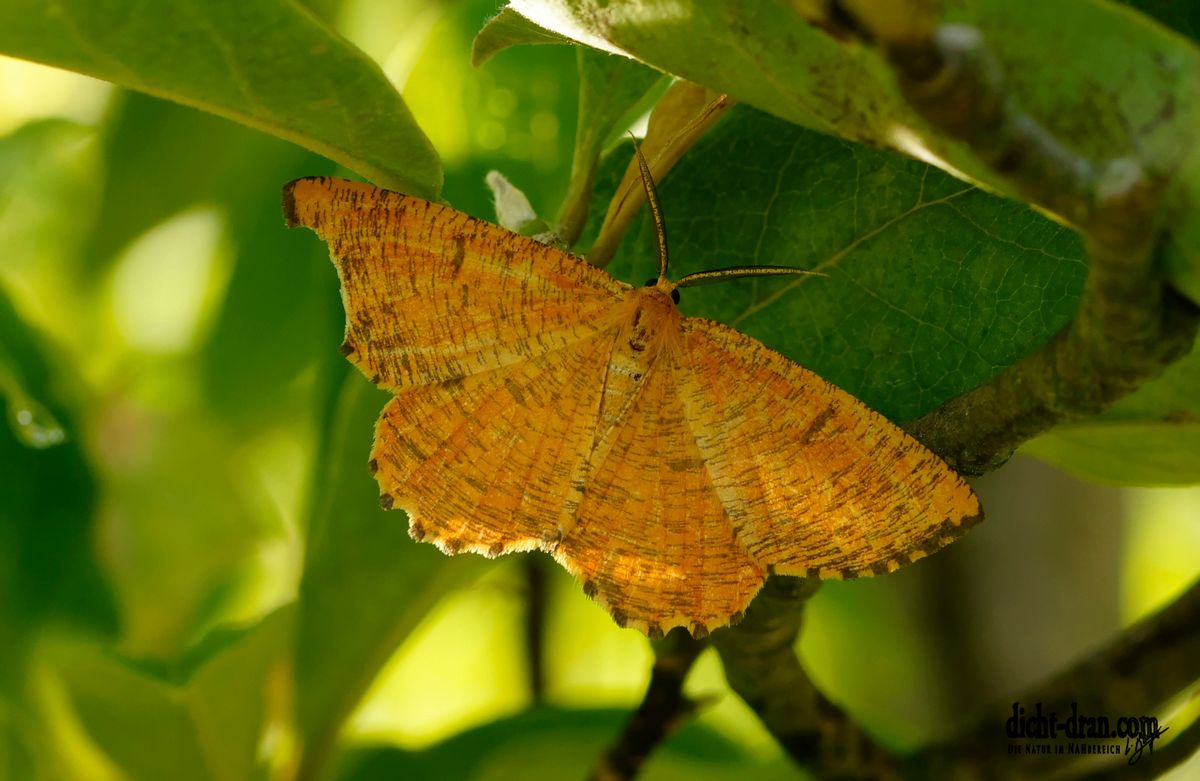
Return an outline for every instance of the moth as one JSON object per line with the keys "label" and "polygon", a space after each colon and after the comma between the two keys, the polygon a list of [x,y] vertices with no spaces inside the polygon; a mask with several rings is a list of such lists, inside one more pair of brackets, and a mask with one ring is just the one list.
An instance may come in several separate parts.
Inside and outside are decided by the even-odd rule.
{"label": "moth", "polygon": [[656,637],[679,625],[698,637],[739,619],[770,573],[837,579],[887,573],[942,547],[983,517],[971,488],[937,456],[856,398],[734,328],[680,314],[679,288],[750,274],[795,273],[795,269],[740,268],[701,272],[670,281],[665,226],[645,162],[640,161],[659,242],[659,275],[636,288],[569,254],[438,204],[352,181],[327,177],[298,178],[282,190],[287,225],[308,227],[327,243],[339,277],[347,321],[341,352],[374,383],[394,394],[377,423],[370,463],[385,507],[405,510],[413,539],[435,544],[446,553],[470,552],[492,557],[517,551],[544,550],[581,581],[585,593],[608,610],[616,622]]}

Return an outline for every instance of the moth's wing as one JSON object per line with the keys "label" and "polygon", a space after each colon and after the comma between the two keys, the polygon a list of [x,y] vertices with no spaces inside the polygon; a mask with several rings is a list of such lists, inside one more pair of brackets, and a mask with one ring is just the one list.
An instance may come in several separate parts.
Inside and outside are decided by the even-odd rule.
{"label": "moth's wing", "polygon": [[837,578],[885,573],[943,547],[983,517],[977,498],[961,477],[929,450],[860,401],[751,338],[724,325],[690,317],[683,324],[688,366],[681,392],[708,472],[732,521],[738,537],[755,561],[774,572],[812,577]]}
{"label": "moth's wing", "polygon": [[386,407],[377,425],[371,464],[381,488],[383,506],[404,508],[409,515],[412,537],[435,543],[447,553],[468,551],[491,556],[546,546],[557,538],[591,448],[605,370],[612,347],[612,330],[524,361],[454,381],[401,391]]}
{"label": "moth's wing", "polygon": [[309,227],[327,242],[340,279],[347,321],[343,353],[378,385],[394,390],[451,380],[518,362],[584,339],[602,329],[603,317],[630,287],[577,258],[452,209],[357,182],[327,177],[310,177],[291,182],[283,189],[284,213],[289,225]]}
{"label": "moth's wing", "polygon": [[699,635],[737,620],[764,581],[765,574],[735,537],[732,525],[712,482],[679,393],[682,356],[677,345],[662,350],[620,421],[607,433],[611,440],[600,443],[582,496],[576,522],[554,550],[555,559],[583,582],[585,592],[609,610],[619,625],[634,626],[653,637],[680,625]]}

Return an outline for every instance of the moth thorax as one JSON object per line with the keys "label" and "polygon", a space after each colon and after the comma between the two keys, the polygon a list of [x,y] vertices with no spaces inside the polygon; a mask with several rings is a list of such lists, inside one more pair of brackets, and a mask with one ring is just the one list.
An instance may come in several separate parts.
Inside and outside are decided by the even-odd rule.
{"label": "moth thorax", "polygon": [[641,288],[631,292],[627,310],[627,316],[622,324],[623,338],[628,348],[636,353],[642,353],[657,346],[663,336],[677,328],[680,317],[678,310],[668,294],[654,288]]}

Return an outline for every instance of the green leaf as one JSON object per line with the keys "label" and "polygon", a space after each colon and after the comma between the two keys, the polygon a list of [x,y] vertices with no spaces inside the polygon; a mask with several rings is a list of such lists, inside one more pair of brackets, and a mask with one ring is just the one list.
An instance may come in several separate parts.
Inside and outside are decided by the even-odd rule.
{"label": "green leaf", "polygon": [[579,111],[570,185],[558,219],[560,230],[567,244],[573,243],[586,221],[599,157],[620,120],[628,117],[632,110],[640,104],[647,93],[662,78],[661,74],[648,68],[633,60],[583,47],[577,47],[580,90]]}
{"label": "green leaf", "polygon": [[[790,265],[817,270],[826,275],[752,279],[681,290],[683,312],[729,323],[848,391],[897,422],[906,421],[984,381],[1046,341],[1073,313],[1085,274],[1079,237],[1027,208],[971,187],[935,168],[897,155],[810,131],[740,106],[693,148],[658,186],[669,241],[672,279],[694,271],[740,265]],[[656,261],[651,226],[644,216],[608,270],[634,284],[654,276]],[[623,166],[628,149],[616,154]]]}
{"label": "green leaf", "polygon": [[0,696],[0,778],[11,779],[23,779],[27,781],[49,781],[58,777],[44,766],[53,761],[37,752],[30,742],[28,719],[25,713],[5,702],[4,698]]}
{"label": "green leaf", "polygon": [[220,641],[210,643],[179,669],[122,657],[95,646],[66,646],[55,650],[57,666],[82,723],[95,742],[133,781],[167,779],[206,781],[243,781],[260,777],[256,752],[269,716],[270,689],[278,685],[272,679],[286,662],[294,611],[290,606],[281,608],[254,625],[232,633],[223,629]]}
{"label": "green leaf", "polygon": [[88,629],[110,632],[116,620],[110,594],[95,560],[92,540],[96,493],[92,470],[81,448],[79,427],[75,422],[77,380],[61,358],[17,312],[4,289],[0,287],[0,401],[6,421],[0,422],[0,462],[4,468],[0,486],[0,691],[24,686],[22,656],[32,629],[52,618]]}
{"label": "green leaf", "polygon": [[1123,4],[1138,10],[1162,24],[1194,40],[1200,39],[1200,5],[1190,2],[1179,2],[1175,0],[1117,0]]}
{"label": "green leaf", "polygon": [[304,575],[301,585],[296,657],[297,728],[305,752],[300,777],[317,778],[341,727],[386,661],[442,595],[482,571],[488,560],[478,556],[446,557],[431,545],[420,545],[409,539],[407,517],[401,512],[380,509],[378,488],[367,469],[374,423],[390,396],[373,388],[358,372],[348,370],[337,401],[329,438],[318,466],[318,494],[311,523]]}
{"label": "green leaf", "polygon": [[1163,375],[1117,403],[1103,414],[1084,421],[1062,425],[1024,445],[1021,452],[1040,458],[1085,479],[1108,484],[1145,486],[1162,485],[1174,486],[1200,483],[1200,351],[1193,350],[1190,355],[1168,367]]}
{"label": "green leaf", "polygon": [[[56,273],[78,243],[94,194],[90,128],[54,119],[28,123],[0,140],[0,246],[4,247],[0,288],[0,778],[53,781],[70,775],[61,756],[47,748],[53,744],[53,730],[39,702],[37,659],[30,657],[47,628],[66,623],[73,629],[109,634],[116,629],[116,610],[95,556],[97,490],[93,470],[82,447],[79,420],[85,407],[80,380],[55,342],[24,316],[22,294]],[[72,310],[69,301],[35,301],[43,319]]]}
{"label": "green leaf", "polygon": [[[1192,141],[1200,115],[1200,51],[1188,41],[1119,6],[1093,1],[1046,3],[1039,0],[969,0],[948,6],[946,20],[976,26],[1005,71],[1006,83],[1016,103],[1076,152],[1102,159],[1136,154],[1151,170],[1173,175],[1168,205],[1171,224],[1167,260],[1173,282],[1195,300],[1200,302],[1200,223],[1192,206],[1200,201],[1200,151]],[[960,144],[932,134],[903,100],[888,69],[873,49],[843,45],[805,21],[793,5],[776,0],[682,0],[669,6],[621,2],[598,5],[590,0],[511,0],[509,6],[540,26],[590,46],[628,54],[656,68],[706,86],[791,122],[875,145],[922,152],[1000,192],[1012,192],[1002,177],[984,167]]]}
{"label": "green leaf", "polygon": [[[339,781],[378,781],[401,778],[428,778],[485,781],[514,778],[533,779],[585,778],[600,753],[609,746],[629,717],[629,711],[618,709],[574,710],[550,707],[538,708],[467,731],[423,751],[411,752],[395,748],[362,748],[344,757],[334,777]],[[709,779],[728,779],[739,773],[755,779],[795,779],[796,770],[782,759],[766,762],[747,756],[736,744],[701,723],[689,721],[650,756],[638,777],[650,781]]]}
{"label": "green leaf", "polygon": [[1200,483],[1200,427],[1195,421],[1183,423],[1150,421],[1129,423],[1098,420],[1092,424],[1082,423],[1065,425],[1024,445],[1020,451],[1055,465],[1081,478],[1104,484],[1134,486],[1179,486]]}
{"label": "green leaf", "polygon": [[210,2],[203,0],[61,0],[51,5],[35,0],[13,0],[0,7],[0,52],[72,70],[220,115],[298,144],[345,165],[381,185],[435,200],[441,187],[441,163],[401,99],[377,65],[301,7],[287,0],[258,0],[252,3]]}
{"label": "green leaf", "polygon": [[512,9],[506,7],[488,21],[475,37],[472,47],[472,64],[478,67],[482,65],[498,52],[516,45],[570,44],[570,39],[546,30],[534,24]]}

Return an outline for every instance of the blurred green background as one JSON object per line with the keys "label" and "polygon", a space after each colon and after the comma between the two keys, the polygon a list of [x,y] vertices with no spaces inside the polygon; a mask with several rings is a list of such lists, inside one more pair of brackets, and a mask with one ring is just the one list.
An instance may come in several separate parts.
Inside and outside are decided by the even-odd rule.
{"label": "blurred green background", "polygon": [[[295,176],[335,172],[332,163],[283,141],[212,116],[62,71],[0,57],[0,389],[10,418],[0,437],[0,768],[12,778],[285,778],[308,760],[342,777],[579,777],[640,697],[653,655],[643,636],[619,629],[556,567],[547,567],[546,703],[533,710],[525,638],[527,573],[523,559],[448,558],[408,540],[402,515],[378,511],[364,461],[382,398],[337,355],[343,323],[335,276],[321,243],[281,222],[278,188]],[[1200,572],[1200,490],[1098,488],[1021,457],[977,483],[989,521],[949,550],[886,578],[826,585],[811,604],[800,653],[823,690],[888,746],[904,749],[947,734],[974,709],[1056,671],[1181,592]],[[498,168],[548,217],[556,214],[569,178],[578,95],[575,52],[566,46],[517,47],[472,69],[469,46],[496,3],[349,0],[332,17],[339,30],[384,66],[445,163],[445,201],[478,217],[495,218],[483,175]],[[717,659],[708,651],[687,684],[705,703],[698,719],[649,763],[649,778],[794,778],[774,743],[724,684]],[[344,714],[346,753],[327,751]]]}

